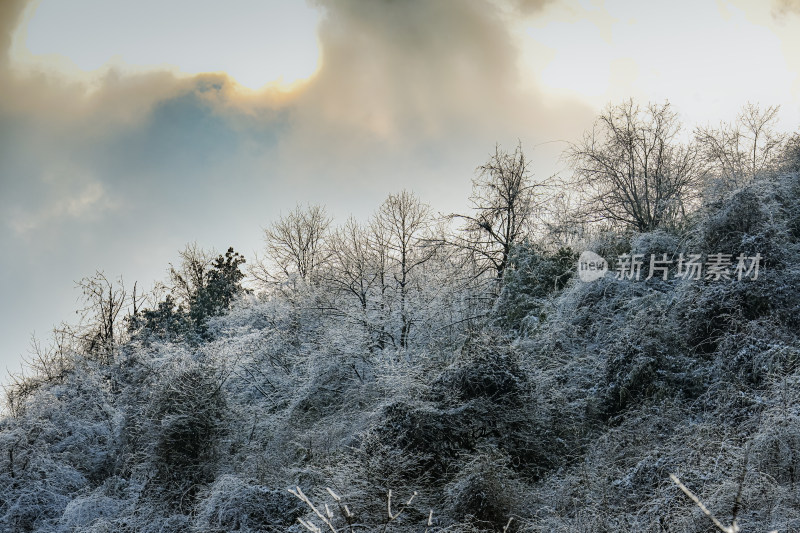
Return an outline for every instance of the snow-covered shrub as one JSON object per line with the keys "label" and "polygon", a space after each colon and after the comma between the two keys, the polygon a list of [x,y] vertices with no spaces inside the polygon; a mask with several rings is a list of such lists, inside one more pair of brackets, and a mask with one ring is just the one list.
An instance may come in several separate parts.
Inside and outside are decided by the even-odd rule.
{"label": "snow-covered shrub", "polygon": [[797,136],[795,155],[793,159],[794,168],[782,176],[778,182],[780,188],[777,194],[777,201],[781,207],[782,213],[785,218],[789,238],[796,244],[800,238],[800,136]]}
{"label": "snow-covered shrub", "polygon": [[161,496],[169,502],[182,507],[188,504],[200,485],[213,480],[220,440],[225,431],[226,403],[221,388],[220,377],[214,367],[191,360],[179,360],[170,368],[162,368],[163,374],[155,385],[155,389],[143,414],[145,418],[139,427],[138,441],[154,471],[153,482],[159,487]]}
{"label": "snow-covered shrub", "polygon": [[100,482],[109,474],[113,463],[113,448],[117,427],[117,417],[103,379],[94,363],[87,363],[64,376],[64,383],[48,383],[27,399],[16,417],[6,419],[0,426],[0,455],[4,460],[0,469],[0,531],[28,531],[54,523],[70,500],[92,483]]}
{"label": "snow-covered shrub", "polygon": [[443,371],[430,385],[429,399],[442,405],[463,405],[473,400],[484,399],[499,404],[518,405],[527,388],[526,377],[519,364],[519,356],[492,337],[486,337],[473,342],[462,349],[462,357]]}
{"label": "snow-covered shrub", "polygon": [[680,244],[678,236],[663,230],[658,230],[653,232],[638,234],[632,238],[630,254],[639,254],[643,255],[646,261],[653,255],[660,257],[665,254],[669,257],[673,256],[678,250]]}
{"label": "snow-covered shrub", "polygon": [[571,248],[562,248],[553,253],[537,249],[532,245],[526,243],[515,247],[510,256],[510,266],[505,272],[502,292],[495,306],[495,312],[499,325],[514,330],[524,329],[527,316],[532,315],[538,319],[546,298],[555,292],[563,289],[574,274],[577,255]]}
{"label": "snow-covered shrub", "polygon": [[800,346],[796,335],[780,327],[774,317],[767,316],[747,322],[737,329],[727,332],[720,340],[717,350],[718,367],[723,373],[725,379],[761,389],[771,379],[777,376],[785,376],[795,368],[800,361]]}
{"label": "snow-covered shrub", "polygon": [[752,257],[759,253],[761,257],[761,270],[784,268],[790,260],[790,232],[786,227],[792,223],[791,208],[787,210],[781,206],[787,202],[786,194],[780,194],[781,182],[777,178],[772,177],[757,180],[745,187],[734,192],[722,201],[710,205],[705,208],[697,228],[687,243],[688,252],[711,254],[731,254],[734,265],[738,256]]}
{"label": "snow-covered shrub", "polygon": [[68,495],[50,490],[49,484],[39,481],[34,482],[28,481],[25,486],[15,491],[9,491],[3,496],[2,515],[0,515],[0,530],[12,532],[31,532],[40,529],[45,530],[53,525],[63,509],[69,503],[70,499]]}
{"label": "snow-covered shrub", "polygon": [[198,530],[210,532],[283,532],[303,514],[299,501],[284,489],[273,489],[250,483],[233,475],[222,475],[200,495],[194,525]]}
{"label": "snow-covered shrub", "polygon": [[494,531],[502,531],[512,517],[517,518],[516,522],[512,520],[508,531],[518,531],[520,507],[524,501],[526,488],[518,480],[509,466],[510,458],[493,448],[479,448],[474,454],[463,458],[464,464],[445,489],[448,503],[448,514],[456,521],[465,521],[483,530]]}
{"label": "snow-covered shrub", "polygon": [[800,395],[797,390],[800,385],[800,376],[796,372],[791,375],[782,377],[776,377],[772,382],[773,387],[769,399],[771,406],[761,414],[759,423],[751,441],[751,462],[756,469],[778,482],[793,487],[800,481]]}
{"label": "snow-covered shrub", "polygon": [[64,510],[59,522],[60,530],[67,532],[79,531],[83,532],[96,531],[117,531],[120,527],[111,523],[116,518],[133,512],[135,503],[135,497],[138,487],[131,487],[127,480],[114,476],[107,479],[100,487],[85,495],[78,496],[71,500]]}
{"label": "snow-covered shrub", "polygon": [[626,234],[614,231],[601,231],[586,242],[584,249],[592,251],[610,261],[623,254],[630,253],[631,247],[630,237]]}
{"label": "snow-covered shrub", "polygon": [[685,356],[686,350],[682,333],[670,312],[672,297],[655,291],[637,298],[631,299],[623,309],[624,320],[607,338],[603,349],[607,355],[603,395],[610,416],[632,404],[650,398],[662,396],[678,397],[695,395],[695,383],[692,374],[693,361]]}
{"label": "snow-covered shrub", "polygon": [[423,476],[441,480],[446,473],[455,471],[461,463],[461,455],[481,446],[491,445],[500,449],[512,459],[515,467],[536,476],[560,463],[558,450],[566,443],[553,427],[553,414],[548,406],[539,400],[522,366],[521,355],[503,344],[502,336],[486,335],[477,337],[468,343],[454,362],[439,372],[418,398],[401,398],[383,405],[362,444],[363,450],[373,467],[379,469],[379,458],[397,461],[402,458],[403,468],[398,470],[405,480],[420,483]]}
{"label": "snow-covered shrub", "polygon": [[426,475],[432,478],[441,477],[458,453],[466,444],[466,428],[454,427],[453,412],[443,412],[429,403],[410,403],[402,401],[390,403],[383,408],[372,432],[375,436],[364,441],[366,454],[391,457],[405,452],[415,459],[415,464],[406,464],[400,475],[407,479],[418,480]]}
{"label": "snow-covered shrub", "polygon": [[748,235],[753,235],[764,231],[768,222],[768,214],[764,213],[761,198],[753,186],[735,191],[731,197],[716,209],[712,209],[701,228],[705,249],[710,252],[733,253],[746,250],[740,250],[744,239]]}
{"label": "snow-covered shrub", "polygon": [[728,297],[732,285],[712,284],[707,284],[697,281],[683,283],[676,292],[674,313],[683,334],[688,350],[701,357],[710,357],[715,351],[719,343],[727,331],[735,330],[741,322],[737,302]]}
{"label": "snow-covered shrub", "polygon": [[75,469],[54,459],[48,455],[33,456],[22,475],[11,479],[5,478],[10,483],[2,488],[0,494],[0,530],[19,532],[32,531],[54,524],[76,493],[87,485],[86,479]]}

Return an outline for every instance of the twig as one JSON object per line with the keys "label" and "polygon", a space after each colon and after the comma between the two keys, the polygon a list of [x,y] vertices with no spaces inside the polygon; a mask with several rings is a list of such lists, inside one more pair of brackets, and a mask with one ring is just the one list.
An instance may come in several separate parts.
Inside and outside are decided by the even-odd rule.
{"label": "twig", "polygon": [[[298,485],[295,490],[289,488],[289,492],[297,497],[307,505],[323,522],[330,529],[332,533],[339,533],[332,524],[329,519],[334,517],[332,515],[326,504],[326,512],[327,516],[319,511],[302,491]],[[298,521],[307,529],[313,533],[321,533],[321,529],[311,522],[298,518]]]}
{"label": "twig", "polygon": [[330,488],[326,488],[327,491],[338,505],[340,512],[344,517],[347,523],[349,531],[352,533],[353,531],[353,521],[354,517],[350,511],[347,505],[343,503],[341,497],[337,494]]}
{"label": "twig", "polygon": [[719,530],[725,533],[738,533],[741,531],[735,519],[730,527],[723,525],[708,509],[697,496],[680,481],[678,477],[673,474],[669,474],[670,478],[691,500],[695,502],[698,506],[712,521]]}
{"label": "twig", "polygon": [[386,532],[389,524],[400,516],[409,505],[410,505],[417,494],[415,490],[407,502],[399,508],[396,514],[392,515],[391,504],[391,500],[392,492],[390,488],[387,495],[387,507],[388,519],[384,525],[383,532]]}
{"label": "twig", "polygon": [[742,471],[740,476],[739,481],[735,502],[732,511],[732,523],[736,525],[736,519],[741,508],[741,501],[744,483],[747,470],[749,455],[749,442],[746,447],[745,452],[744,462],[742,467]]}
{"label": "twig", "polygon": [[434,525],[433,524],[433,511],[431,508],[428,519],[424,533],[428,533],[429,528]]}

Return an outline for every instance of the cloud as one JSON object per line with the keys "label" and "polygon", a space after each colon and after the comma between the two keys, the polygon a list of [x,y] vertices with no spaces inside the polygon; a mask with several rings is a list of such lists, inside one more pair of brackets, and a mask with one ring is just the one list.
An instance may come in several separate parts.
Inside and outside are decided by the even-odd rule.
{"label": "cloud", "polygon": [[556,0],[513,0],[512,5],[514,5],[521,14],[527,16],[537,14],[544,10],[548,5],[553,4]]}
{"label": "cloud", "polygon": [[[518,138],[542,142],[576,133],[576,124],[590,121],[591,111],[573,101],[555,101],[544,97],[538,87],[525,81],[520,70],[520,49],[515,33],[520,2],[501,4],[487,0],[419,1],[392,1],[318,0],[325,14],[318,30],[322,53],[320,70],[293,102],[291,132],[283,141],[284,156],[301,162],[302,172],[312,175],[330,169],[372,176],[385,172],[392,153],[412,154],[420,160],[435,151],[446,157],[449,150],[461,152],[461,159],[474,152],[473,169],[495,142],[512,143]],[[526,2],[524,9],[540,8],[547,2]],[[315,158],[302,157],[314,152]]]}
{"label": "cloud", "polygon": [[1,297],[44,312],[27,313],[39,322],[21,322],[12,316],[0,321],[0,339],[8,339],[0,349],[13,357],[25,348],[29,330],[43,330],[67,316],[75,296],[64,299],[75,280],[97,269],[143,282],[159,279],[179,248],[191,240],[221,250],[232,244],[247,254],[261,247],[261,228],[298,201],[325,203],[336,216],[367,216],[389,192],[410,187],[445,213],[460,208],[467,198],[473,172],[498,142],[511,146],[519,139],[528,144],[573,136],[592,120],[592,110],[573,101],[548,97],[520,74],[520,50],[514,33],[521,17],[534,16],[546,8],[547,1],[444,0],[435,2],[416,0],[313,0],[323,15],[317,31],[322,61],[312,77],[289,88],[273,85],[256,92],[244,89],[223,72],[189,76],[162,69],[132,71],[119,63],[79,76],[9,65],[6,60],[13,30],[26,8],[25,1],[0,1],[0,162],[0,249],[0,270],[10,273],[0,285]]}
{"label": "cloud", "polygon": [[783,18],[791,14],[800,15],[800,0],[773,0],[772,13],[775,18]]}
{"label": "cloud", "polygon": [[62,196],[32,212],[28,212],[16,209],[8,215],[8,224],[18,234],[22,236],[43,227],[48,225],[61,224],[67,219],[95,219],[101,216],[107,211],[117,207],[117,203],[109,198],[103,184],[97,181],[93,181],[75,190],[66,191],[66,195]]}
{"label": "cloud", "polygon": [[401,135],[438,135],[455,121],[468,121],[491,114],[501,120],[513,112],[502,98],[508,96],[509,83],[515,82],[515,59],[517,53],[498,11],[488,2],[471,0],[432,2],[413,0],[405,2],[390,1],[362,2],[351,0],[330,0],[322,3],[327,15],[321,25],[322,67],[314,83],[303,97],[325,119],[338,124],[363,128],[369,134],[389,139]]}
{"label": "cloud", "polygon": [[[593,118],[591,110],[573,100],[546,97],[538,87],[521,76],[520,51],[516,33],[519,17],[540,13],[550,0],[476,0],[408,1],[312,0],[323,15],[317,31],[322,60],[314,76],[289,88],[274,85],[259,91],[246,90],[224,73],[187,76],[164,70],[130,72],[118,64],[76,78],[52,71],[0,68],[0,124],[8,134],[0,136],[0,149],[6,170],[0,178],[1,207],[39,214],[44,196],[36,193],[48,168],[66,166],[96,178],[110,197],[131,197],[130,205],[149,197],[149,205],[165,205],[188,193],[188,202],[206,202],[223,175],[246,189],[291,194],[290,201],[305,200],[310,191],[320,201],[345,189],[376,194],[403,187],[441,191],[456,180],[460,191],[467,190],[472,171],[497,142],[510,145],[521,139],[530,144],[575,136]],[[26,2],[3,3],[4,21],[19,20]],[[7,21],[2,28],[3,45],[8,48],[14,24]],[[28,231],[53,231],[43,224],[27,224]],[[339,196],[345,209],[364,209]]]}
{"label": "cloud", "polygon": [[[168,71],[127,73],[119,67],[109,67],[79,80],[48,72],[5,72],[0,79],[5,97],[0,104],[0,114],[25,117],[26,122],[45,125],[54,143],[65,137],[88,148],[114,136],[126,137],[159,122],[166,130],[189,126],[189,122],[157,118],[173,111],[167,103],[190,97],[205,103],[204,113],[238,132],[243,143],[281,127],[281,161],[326,168],[332,163],[346,166],[354,159],[420,149],[439,143],[450,144],[477,138],[489,146],[502,137],[515,138],[537,129],[539,124],[548,123],[551,130],[569,130],[588,116],[590,111],[571,102],[547,103],[535,86],[525,86],[519,74],[519,50],[511,29],[519,13],[539,13],[549,0],[510,0],[504,3],[489,0],[399,1],[314,0],[324,14],[319,30],[322,64],[313,77],[287,90],[273,86],[257,92],[244,90],[224,74],[178,76]],[[18,17],[25,3],[14,3]],[[5,37],[14,26],[6,25]]]}

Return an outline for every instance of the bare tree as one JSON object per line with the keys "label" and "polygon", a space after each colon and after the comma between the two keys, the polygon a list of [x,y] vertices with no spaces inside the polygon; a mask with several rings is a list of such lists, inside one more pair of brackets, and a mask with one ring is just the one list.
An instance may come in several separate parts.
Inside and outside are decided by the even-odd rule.
{"label": "bare tree", "polygon": [[462,234],[456,237],[456,244],[474,254],[479,262],[483,261],[486,265],[483,270],[494,271],[497,279],[501,280],[508,265],[510,255],[514,246],[529,235],[532,218],[539,206],[536,201],[535,189],[541,185],[533,183],[528,161],[519,143],[513,152],[506,152],[496,145],[495,152],[485,164],[477,168],[478,176],[473,181],[473,191],[470,199],[475,213],[474,215],[451,215],[466,221]]}
{"label": "bare tree", "polygon": [[609,222],[643,232],[681,221],[693,204],[704,172],[696,146],[682,144],[679,140],[681,125],[670,104],[649,104],[644,110],[631,99],[621,104],[609,107],[600,115],[591,131],[587,132],[580,143],[571,146],[566,154],[574,170],[572,186],[581,193],[583,214],[588,220]]}
{"label": "bare tree", "polygon": [[298,276],[304,281],[310,283],[316,283],[318,270],[324,264],[329,256],[325,247],[325,239],[331,220],[324,207],[317,205],[308,206],[304,211],[298,204],[295,210],[282,217],[265,230],[265,236],[267,253],[274,264],[279,270],[282,277],[289,279]]}
{"label": "bare tree", "polygon": [[708,127],[695,129],[695,136],[705,158],[710,163],[713,173],[714,181],[708,192],[718,195],[746,184],[760,173],[771,169],[777,164],[787,137],[774,131],[780,106],[770,106],[764,109],[749,102],[743,108],[733,123],[723,123],[716,129]]}
{"label": "bare tree", "polygon": [[170,263],[169,276],[172,293],[187,305],[191,302],[195,295],[199,293],[206,286],[208,274],[214,259],[214,253],[204,250],[198,246],[196,242],[187,244],[179,253],[181,260],[177,267]]}
{"label": "bare tree", "polygon": [[85,325],[80,335],[83,341],[86,353],[99,356],[104,362],[109,362],[113,356],[113,352],[123,329],[118,327],[121,313],[127,304],[127,295],[124,284],[120,277],[116,282],[108,279],[104,273],[98,271],[94,276],[83,278],[77,285],[82,291],[84,306],[79,312]]}
{"label": "bare tree", "polygon": [[388,318],[391,314],[391,301],[390,297],[392,277],[390,271],[390,244],[391,234],[379,216],[374,216],[367,228],[368,241],[373,255],[373,267],[375,271],[378,294],[377,295],[378,348],[383,350],[388,342],[395,346],[397,340],[387,327]]}
{"label": "bare tree", "polygon": [[399,338],[401,347],[406,349],[413,322],[408,309],[408,298],[413,272],[432,257],[433,247],[426,239],[426,233],[432,222],[430,207],[419,200],[413,193],[403,191],[389,196],[380,207],[375,219],[382,241],[378,244],[386,247],[388,260],[393,264],[393,277],[399,293],[399,301],[401,325]]}
{"label": "bare tree", "polygon": [[62,328],[53,328],[53,336],[48,346],[44,344],[32,333],[27,357],[23,357],[23,364],[33,371],[33,375],[45,382],[61,381],[64,377],[68,370],[72,368],[72,350]]}
{"label": "bare tree", "polygon": [[571,247],[580,242],[584,241],[591,232],[590,224],[581,216],[578,208],[579,200],[575,196],[572,191],[567,188],[563,188],[554,194],[548,196],[547,203],[543,208],[540,216],[542,233],[540,240],[544,245],[553,249],[558,249],[564,247]]}
{"label": "bare tree", "polygon": [[355,298],[362,313],[366,316],[371,293],[377,282],[380,272],[376,264],[377,254],[369,238],[368,231],[352,217],[347,220],[344,226],[336,229],[330,237],[331,271],[328,281],[337,289],[342,290]]}
{"label": "bare tree", "polygon": [[[361,225],[351,216],[344,225],[333,231],[329,238],[330,259],[325,282],[333,291],[334,296],[332,304],[335,309],[361,326],[368,335],[374,339],[370,344],[370,349],[385,347],[387,339],[385,318],[386,314],[387,278],[386,247],[377,246],[372,234],[372,227]],[[348,297],[353,305],[348,306]],[[345,294],[345,298],[337,297]]]}

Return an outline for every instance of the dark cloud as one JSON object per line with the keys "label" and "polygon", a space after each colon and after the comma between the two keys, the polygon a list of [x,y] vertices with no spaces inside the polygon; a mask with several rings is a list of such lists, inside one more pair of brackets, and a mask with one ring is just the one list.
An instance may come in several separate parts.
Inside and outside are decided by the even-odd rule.
{"label": "dark cloud", "polygon": [[513,3],[500,6],[491,0],[398,1],[318,0],[325,13],[319,32],[322,54],[322,66],[317,76],[304,92],[298,95],[295,129],[301,142],[290,144],[289,149],[299,144],[298,154],[309,146],[322,147],[334,145],[331,155],[340,161],[350,161],[371,152],[363,147],[377,145],[372,152],[380,153],[383,147],[423,151],[433,143],[442,150],[461,144],[462,150],[483,150],[497,142],[512,142],[517,138],[534,138],[539,141],[561,138],[590,116],[588,109],[572,102],[546,102],[539,90],[520,74],[520,51],[511,27],[516,22],[517,8],[533,9],[542,2]]}
{"label": "dark cloud", "polygon": [[374,133],[388,135],[410,132],[435,134],[452,121],[464,122],[491,115],[498,123],[519,110],[508,109],[508,99],[517,80],[517,52],[499,11],[487,0],[462,0],[428,2],[419,0],[366,2],[351,0],[330,0],[322,3],[327,13],[319,31],[322,48],[322,69],[308,92],[308,98],[327,104],[322,110],[323,115],[349,123],[359,123]]}

